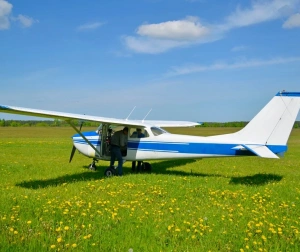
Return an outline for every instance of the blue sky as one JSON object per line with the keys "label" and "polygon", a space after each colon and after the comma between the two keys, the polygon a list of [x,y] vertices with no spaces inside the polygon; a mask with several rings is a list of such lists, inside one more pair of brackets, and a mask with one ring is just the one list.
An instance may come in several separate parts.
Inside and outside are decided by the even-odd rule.
{"label": "blue sky", "polygon": [[[108,1],[84,0],[47,1],[33,0],[22,1],[12,0],[0,0],[0,104],[75,113],[121,118],[126,118],[135,105],[136,107],[130,118],[141,119],[152,109],[147,119],[205,121],[249,121],[279,90],[300,91],[300,0],[230,0],[226,1],[214,0],[138,0]],[[9,119],[24,119],[28,118],[14,115],[0,114],[0,118]]]}

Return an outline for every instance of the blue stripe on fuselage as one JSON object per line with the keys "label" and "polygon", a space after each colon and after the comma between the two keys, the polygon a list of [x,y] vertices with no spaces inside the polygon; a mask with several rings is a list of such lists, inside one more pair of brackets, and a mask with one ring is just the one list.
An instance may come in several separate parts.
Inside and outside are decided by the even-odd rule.
{"label": "blue stripe on fuselage", "polygon": [[[82,134],[86,137],[98,136],[100,135],[96,132],[94,131],[91,131],[87,132],[82,132]],[[76,134],[72,136],[72,138],[77,137],[81,137],[80,134]]]}
{"label": "blue stripe on fuselage", "polygon": [[[231,156],[238,155],[253,155],[252,152],[245,150],[237,150],[231,149],[239,144],[234,144],[212,143],[176,143],[154,142],[140,142],[128,142],[128,148],[136,150],[136,149],[148,151],[167,152],[187,154],[204,154],[223,155],[227,155]],[[272,152],[277,153],[285,152],[287,150],[287,146],[277,146],[271,145],[273,146],[267,146]]]}
{"label": "blue stripe on fuselage", "polygon": [[[101,143],[101,138],[97,132],[93,131],[88,131],[90,132],[82,132],[83,135],[88,139],[90,143],[96,147],[100,145]],[[76,134],[72,136],[73,140],[74,143],[81,144],[88,144],[81,136],[80,134]],[[90,137],[98,137],[96,138],[90,139],[92,138]]]}
{"label": "blue stripe on fuselage", "polygon": [[[197,154],[226,155],[230,156],[243,155],[254,155],[253,153],[247,150],[236,150],[231,148],[236,147],[239,143],[234,144],[216,143],[200,143],[178,142],[170,142],[148,141],[128,141],[128,149],[134,150],[145,151],[168,152],[172,153],[191,154]],[[84,136],[88,138],[90,142],[95,146],[99,146],[101,144],[100,137],[96,139],[89,139],[91,137],[100,136],[94,131],[89,132],[83,132]],[[287,149],[287,145],[268,145],[267,147],[274,153],[284,153]],[[74,134],[73,139],[74,143],[83,144],[87,144],[85,140],[81,138],[80,134]]]}

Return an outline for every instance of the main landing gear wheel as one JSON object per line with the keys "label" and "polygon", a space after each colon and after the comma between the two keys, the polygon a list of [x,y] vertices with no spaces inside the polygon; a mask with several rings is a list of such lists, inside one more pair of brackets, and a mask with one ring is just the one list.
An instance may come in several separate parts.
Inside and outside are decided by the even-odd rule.
{"label": "main landing gear wheel", "polygon": [[115,174],[115,168],[114,167],[110,167],[106,169],[104,173],[105,176],[110,177],[114,176]]}
{"label": "main landing gear wheel", "polygon": [[142,167],[143,171],[151,173],[152,168],[151,164],[147,162],[143,162]]}

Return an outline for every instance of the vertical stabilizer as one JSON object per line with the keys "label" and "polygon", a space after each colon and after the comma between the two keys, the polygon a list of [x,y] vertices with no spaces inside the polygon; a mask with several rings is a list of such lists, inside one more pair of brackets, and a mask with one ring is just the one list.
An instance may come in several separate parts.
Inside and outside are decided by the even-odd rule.
{"label": "vertical stabilizer", "polygon": [[286,145],[290,134],[297,116],[300,108],[300,92],[287,92],[283,91],[276,94],[268,104],[247,124],[245,128],[236,133],[236,136],[241,140],[249,141],[266,145]]}

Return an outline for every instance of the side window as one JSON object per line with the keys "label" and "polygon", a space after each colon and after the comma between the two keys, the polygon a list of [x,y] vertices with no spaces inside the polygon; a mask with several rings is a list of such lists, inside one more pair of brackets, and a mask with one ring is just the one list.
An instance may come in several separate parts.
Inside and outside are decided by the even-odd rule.
{"label": "side window", "polygon": [[138,137],[137,134],[136,128],[130,128],[130,130],[129,134],[130,138],[137,138]]}
{"label": "side window", "polygon": [[130,138],[140,138],[149,137],[149,135],[147,131],[143,128],[130,128],[129,135]]}

